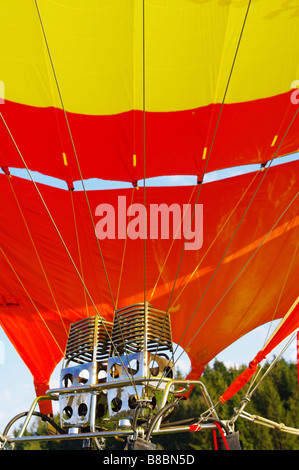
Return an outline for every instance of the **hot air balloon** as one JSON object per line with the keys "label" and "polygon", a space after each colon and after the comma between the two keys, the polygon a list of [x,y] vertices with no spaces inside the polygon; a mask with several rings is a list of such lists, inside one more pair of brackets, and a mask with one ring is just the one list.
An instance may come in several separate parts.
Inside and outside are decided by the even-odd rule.
{"label": "hot air balloon", "polygon": [[[51,421],[51,400],[59,400],[61,415],[59,439],[92,438],[99,449],[105,437],[117,434],[131,437],[130,446],[134,449],[152,449],[151,436],[160,433],[220,428],[225,444],[237,433],[223,424],[200,378],[207,364],[222,350],[257,327],[275,319],[282,319],[280,326],[243,376],[218,398],[224,402],[251,377],[262,359],[299,326],[298,285],[298,188],[299,160],[276,164],[281,158],[299,151],[299,123],[296,82],[298,75],[299,7],[281,0],[244,1],[160,0],[17,0],[0,5],[1,76],[0,133],[0,198],[0,324],[32,374],[37,395],[18,438],[1,437],[5,445],[32,438],[23,435],[31,415],[38,414]],[[210,421],[195,420],[182,425],[164,421],[178,405],[178,397],[189,394],[199,384],[206,399]],[[191,360],[191,373],[184,379],[175,379],[175,345],[182,347]],[[153,186],[150,179],[164,176],[179,177],[192,174],[194,184],[185,186]],[[241,174],[205,182],[210,173],[240,167],[247,169]],[[49,390],[50,374],[64,357],[60,388]],[[105,180],[124,183],[120,189],[103,189]],[[36,173],[49,177],[47,185],[36,182]],[[103,429],[103,420],[114,422],[113,430]],[[52,177],[64,183],[64,190],[53,185]],[[97,189],[87,189],[89,180],[98,181]],[[26,177],[15,176],[15,169],[23,169]]]}

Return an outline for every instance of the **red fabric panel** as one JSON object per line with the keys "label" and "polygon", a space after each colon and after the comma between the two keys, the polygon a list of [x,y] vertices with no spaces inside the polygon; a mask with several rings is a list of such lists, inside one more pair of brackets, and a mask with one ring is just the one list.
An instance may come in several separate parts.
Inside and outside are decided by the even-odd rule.
{"label": "red fabric panel", "polygon": [[[299,118],[297,116],[284,139],[284,135],[298,108],[290,102],[290,92],[273,97],[247,102],[224,105],[206,171],[212,171],[224,168],[253,163],[262,163],[275,157],[298,151]],[[134,181],[143,179],[143,111],[130,111],[122,114],[107,116],[92,116],[67,113],[69,123],[82,173],[84,179],[96,177],[111,180]],[[183,174],[202,175],[205,169],[210,147],[212,143],[221,105],[216,104],[200,108],[175,112],[146,112],[145,121],[146,177]],[[29,168],[67,181],[79,180],[80,176],[64,115],[61,110],[52,108],[37,108],[6,101],[1,110],[5,120]],[[24,167],[22,162],[1,119],[0,124],[1,140],[0,166],[13,167]],[[67,158],[68,166],[64,163],[63,152]],[[136,166],[133,165],[133,155],[136,155]],[[206,148],[206,158],[202,159]],[[276,135],[275,145],[271,146]],[[277,151],[282,139],[283,143]]]}
{"label": "red fabric panel", "polygon": [[263,351],[266,356],[278,345],[288,336],[294,332],[299,326],[299,305],[297,305],[286,320],[282,325],[278,330],[266,345],[263,349]]}
{"label": "red fabric panel", "polygon": [[[203,204],[203,246],[195,251],[185,251],[170,305],[173,340],[178,343],[187,327],[181,343],[191,358],[192,370],[190,377],[198,378],[208,362],[222,350],[248,332],[271,319],[297,244],[299,231],[298,198],[293,203],[239,277],[235,279],[298,191],[299,162],[270,168],[261,184],[264,172],[255,177],[251,174],[202,185],[198,202]],[[34,377],[36,383],[48,381],[52,371],[63,355],[70,323],[95,313],[94,309],[32,183],[18,178],[0,175],[0,214],[0,292],[7,292],[16,299],[18,306],[0,308],[0,322]],[[113,306],[84,194],[79,191],[70,192],[40,185],[40,190],[97,307],[100,314],[112,321]],[[104,239],[100,243],[114,299],[118,298],[118,308],[143,301],[144,240]],[[155,307],[163,310],[167,309],[183,247],[183,240],[159,239],[146,240],[146,285],[147,297]],[[147,209],[152,204],[187,204],[194,187],[146,188]],[[117,209],[118,196],[127,196],[127,206],[132,202],[143,204],[143,190],[92,191],[88,193],[92,214],[100,203],[110,203]],[[275,318],[282,317],[298,295],[298,275],[299,260],[297,255],[291,270]],[[202,297],[220,260],[236,230],[238,230],[204,297]],[[79,254],[71,200],[73,194],[80,250]],[[260,187],[240,227],[239,223],[260,182]],[[200,186],[193,193],[193,205]],[[17,206],[10,182],[19,201]],[[95,224],[100,217],[94,216]]]}
{"label": "red fabric panel", "polygon": [[[47,400],[43,401],[45,400],[39,402],[39,404],[40,412],[46,415],[50,415],[53,416],[53,413],[52,402]],[[46,395],[47,390],[49,390],[49,385],[48,381],[46,381],[42,383],[34,383],[36,393],[37,397],[44,396]]]}

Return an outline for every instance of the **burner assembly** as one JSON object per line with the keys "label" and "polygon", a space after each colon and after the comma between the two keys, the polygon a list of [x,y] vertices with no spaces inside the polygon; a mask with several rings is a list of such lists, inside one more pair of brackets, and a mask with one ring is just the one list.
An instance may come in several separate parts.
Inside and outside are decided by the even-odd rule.
{"label": "burner assembly", "polygon": [[[7,439],[3,436],[5,446],[14,446],[14,443],[35,440],[68,440],[79,439],[83,441],[83,448],[104,450],[106,438],[127,438],[126,450],[153,450],[157,446],[150,441],[152,436],[158,434],[197,431],[203,428],[214,429],[215,424],[205,422],[199,417],[176,422],[169,422],[179,405],[180,398],[190,390],[190,386],[199,385],[213,418],[219,420],[216,411],[203,383],[195,380],[176,379],[173,358],[173,346],[169,313],[153,308],[148,302],[132,305],[115,311],[112,323],[99,315],[74,322],[70,327],[60,378],[60,388],[47,390],[46,396],[37,397],[26,415],[26,419],[18,436]],[[35,408],[40,400],[59,400],[60,426],[56,424],[50,416],[42,415],[43,419],[51,423],[59,433],[56,435],[26,436],[25,432],[32,416],[42,414],[36,412]]]}
{"label": "burner assembly", "polygon": [[148,303],[134,305],[115,311],[113,324],[98,316],[85,319],[71,325],[65,355],[63,368],[61,372],[59,401],[60,405],[60,425],[76,432],[83,427],[94,429],[111,421],[122,427],[131,427],[134,420],[145,421],[150,414],[151,417],[158,404],[158,396],[160,400],[166,385],[174,376],[174,365],[171,360],[173,353],[169,315],[152,307]]}
{"label": "burner assembly", "polygon": [[[90,387],[94,385],[106,382],[107,366],[110,344],[109,339],[112,329],[112,323],[108,322],[98,315],[94,317],[85,319],[71,325],[68,338],[64,361],[64,365],[60,375],[60,388],[69,389],[70,393],[62,393],[59,395],[60,411],[60,423],[63,428],[67,428],[89,426],[95,422],[95,413],[104,415],[106,406],[103,392],[96,394],[87,392],[85,387]],[[80,392],[82,385],[84,386],[84,391]]]}
{"label": "burner assembly", "polygon": [[108,362],[107,383],[115,385],[108,392],[108,400],[110,419],[133,418],[137,407],[143,408],[143,415],[148,404],[148,409],[154,409],[157,403],[157,391],[164,389],[167,379],[174,377],[174,365],[171,361],[173,353],[169,315],[164,312],[155,309],[147,303],[135,305],[116,311],[113,326],[111,352]]}

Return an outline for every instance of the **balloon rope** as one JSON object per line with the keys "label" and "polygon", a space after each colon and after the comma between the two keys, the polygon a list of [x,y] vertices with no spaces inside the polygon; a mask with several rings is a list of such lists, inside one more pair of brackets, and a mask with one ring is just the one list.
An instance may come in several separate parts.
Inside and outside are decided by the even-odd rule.
{"label": "balloon rope", "polygon": [[[100,245],[98,237],[96,235],[96,230],[95,225],[92,214],[88,197],[83,178],[76,149],[64,105],[56,73],[49,46],[47,39],[45,30],[38,5],[37,0],[35,0],[35,3],[46,46],[54,77],[61,104],[63,111],[69,134],[78,169],[82,186],[84,191],[84,193],[95,235],[97,244],[102,262],[113,306],[115,312],[116,311],[116,307],[110,283],[104,259],[102,251]],[[117,355],[121,362],[137,395],[137,390],[135,384],[134,378],[129,373],[123,363],[104,324],[101,319],[101,321],[107,333]],[[121,334],[123,337],[123,333],[121,330]],[[81,280],[83,278],[80,276]],[[86,290],[86,291],[88,295],[88,291]],[[85,286],[84,279],[83,281]]]}
{"label": "balloon rope", "polygon": [[[28,291],[20,278],[17,273],[12,264],[5,253],[2,247],[0,245],[0,251],[8,264],[13,272],[28,298],[32,304],[37,313],[38,314],[49,333],[51,337],[56,344],[61,354],[63,355],[63,352],[53,333],[51,331],[45,320],[39,310]],[[51,346],[50,349],[51,351]]]}
{"label": "balloon rope", "polygon": [[1,112],[0,116],[11,139],[22,161],[33,184],[50,219],[63,245],[74,268],[80,280],[83,285],[88,296],[95,310],[98,315],[104,329],[111,343],[111,345],[115,351],[132,385],[136,391],[135,385],[133,381],[132,382],[132,377],[129,373],[122,360],[113,341],[109,332],[99,313],[96,305],[78,269],[64,240],[46,203],[36,183],[18,146]]}
{"label": "balloon rope", "polygon": [[145,61],[146,61],[145,56],[146,49],[145,48],[145,0],[143,0],[143,20],[142,18],[143,24],[143,195],[144,217],[144,238],[143,242],[144,254],[144,306],[146,302],[146,241],[147,237],[146,204],[146,171],[145,167],[146,157],[146,139],[145,122],[146,112],[145,114],[146,106],[146,99],[145,95],[146,89],[145,74],[146,70]]}
{"label": "balloon rope", "polygon": [[[185,247],[185,242],[184,245],[180,260],[172,290],[168,304],[164,317],[162,326],[160,330],[160,333],[159,338],[157,342],[157,345],[154,356],[153,361],[155,361],[158,352],[160,341],[161,341],[164,328],[166,320],[168,316],[171,299],[173,294],[175,285],[179,271],[183,256]],[[163,265],[163,268],[160,274],[161,275],[167,260],[167,258],[170,253],[170,251],[172,247],[172,245],[171,245],[166,258]],[[200,192],[200,188],[197,193],[195,204],[195,208],[196,207]],[[164,375],[164,372],[161,378],[157,383],[156,388],[157,389]],[[189,204],[192,196],[193,196],[196,186],[194,186],[194,187],[189,200]],[[194,210],[191,218],[190,225],[190,230],[195,211],[195,209]],[[150,372],[148,379],[148,385],[152,374],[152,373],[151,369]],[[158,279],[154,288],[155,289],[158,281]],[[170,360],[169,358],[168,365],[170,364]],[[168,370],[167,366],[164,370]],[[183,217],[184,219],[184,214]],[[182,219],[181,222],[182,224]],[[174,239],[173,242],[174,244]]]}
{"label": "balloon rope", "polygon": [[[214,271],[212,276],[205,290],[194,311],[190,319],[178,344],[176,350],[181,342],[185,333],[188,328],[206,293],[210,285],[228,250],[240,227],[246,215],[258,192],[272,164],[283,142],[299,111],[299,107],[297,107],[296,111],[293,116],[290,123],[277,148],[273,155],[273,156],[268,166],[264,171],[263,175],[242,217],[226,248],[217,266]],[[215,307],[212,311],[204,321],[202,325],[198,331],[200,330],[210,316],[212,312],[217,308]],[[294,199],[298,196],[298,192],[297,194],[290,204],[292,203]],[[222,299],[221,298],[219,302],[216,306],[218,305]],[[195,336],[199,333],[197,332]]]}
{"label": "balloon rope", "polygon": [[[203,175],[199,185],[198,193],[196,198],[195,205],[197,204],[203,182],[203,179],[206,173],[208,164],[213,146],[218,128],[223,108],[226,97],[230,83],[232,75],[240,45],[244,30],[248,15],[249,9],[251,4],[251,0],[249,0],[246,12],[242,26],[233,60],[229,75],[224,94],[222,101],[221,106],[211,143],[206,161]],[[184,244],[180,260],[178,266],[173,285],[168,305],[167,311],[168,313],[174,290],[182,262],[183,257],[185,250],[185,244]],[[191,230],[192,222],[194,216],[195,210],[195,206],[191,219],[189,232]],[[188,234],[186,238],[188,239]]]}
{"label": "balloon rope", "polygon": [[152,291],[149,301],[150,302],[152,298],[153,297],[159,281],[162,275],[167,262],[169,256],[174,244],[179,231],[181,229],[187,209],[190,206],[192,197],[193,197],[196,187],[197,186],[194,186],[189,199],[187,206],[183,215],[181,218],[180,224],[178,227],[169,249],[166,256],[163,264],[160,270],[159,269],[159,274]]}
{"label": "balloon rope", "polygon": [[[125,255],[126,254],[127,240],[128,236],[127,235],[128,230],[128,226],[130,222],[131,216],[131,212],[128,218],[126,233],[126,237],[125,239],[123,252],[119,279],[117,293],[115,305],[115,309],[117,309],[118,305],[119,296],[122,279],[124,263]],[[132,193],[131,200],[130,204],[132,205],[133,203],[135,188],[133,187]]]}
{"label": "balloon rope", "polygon": [[265,339],[264,345],[266,344],[270,331],[271,327],[276,315],[280,301],[282,297],[288,278],[291,270],[294,263],[297,252],[299,246],[299,242],[298,241],[292,258],[287,272],[282,286],[278,300],[276,304],[276,306],[270,322],[270,323]]}
{"label": "balloon rope", "polygon": [[[74,222],[75,231],[77,247],[79,259],[81,275],[83,280],[84,280],[84,276],[83,265],[82,260],[80,243],[79,239],[77,221],[75,208],[73,195],[73,191],[71,190],[69,191],[71,202],[72,210]],[[83,289],[84,294],[86,309],[87,315],[90,316],[89,314],[89,310],[88,305],[86,292],[84,288]]]}
{"label": "balloon rope", "polygon": [[[122,279],[124,263],[125,256],[126,252],[127,242],[128,236],[127,238],[128,226],[130,221],[131,215],[129,215],[126,230],[126,237],[125,239],[123,252],[119,279],[116,299],[115,308],[115,322],[116,320],[119,327],[119,328],[122,340],[122,343],[124,347],[124,351],[126,356],[129,367],[132,369],[127,349],[127,344],[125,340],[123,332],[122,323],[119,319],[119,314],[117,310],[118,303],[120,290]],[[136,395],[137,396],[138,394],[135,381],[134,375],[132,373],[131,377],[131,381],[134,383],[134,387]],[[135,187],[133,187],[132,191],[131,202],[131,206],[133,203],[133,201],[135,193]]]}
{"label": "balloon rope", "polygon": [[36,246],[35,242],[34,241],[26,219],[18,198],[12,183],[12,179],[9,174],[7,177],[9,182],[10,187],[21,215],[23,221],[27,232],[33,247],[35,253],[42,271],[47,285],[48,287],[56,309],[66,334],[68,337],[68,332],[62,317],[59,307],[52,288],[44,267]]}
{"label": "balloon rope", "polygon": [[[261,247],[265,241],[280,221],[281,219],[298,196],[299,192],[297,193],[288,205],[280,216],[267,234],[246,263],[227,289],[215,306],[207,316],[186,346],[185,348],[189,347],[192,342],[195,338],[199,332],[211,316],[226,295],[234,285],[248,265],[252,259]],[[192,316],[180,340],[178,344],[182,341],[183,337],[195,314],[203,297],[202,297],[194,311]],[[180,358],[183,353],[182,352],[176,361]]]}
{"label": "balloon rope", "polygon": [[[254,393],[260,384],[266,377],[272,369],[274,366],[280,359],[288,348],[296,338],[297,333],[295,332],[289,339],[288,341],[283,347],[279,353],[276,357],[274,357],[272,362],[259,380],[256,384],[252,391],[251,389],[254,383],[250,384],[248,392],[246,393],[246,397],[247,397],[251,398]],[[258,372],[260,372],[264,366],[266,364],[264,363],[262,367],[259,368]],[[255,381],[256,381],[258,374],[255,377]]]}
{"label": "balloon rope", "polygon": [[239,200],[232,210],[225,222],[222,225],[220,229],[210,244],[205,253],[187,280],[170,307],[170,312],[174,306],[193,277],[196,273],[205,258],[213,246],[223,230],[235,212],[237,208],[245,196],[255,180],[259,173],[259,171],[257,171],[254,175],[253,179],[250,182],[247,188],[243,191],[241,196]]}
{"label": "balloon rope", "polygon": [[[264,347],[265,347],[270,331],[270,329],[275,318],[281,298],[285,288],[289,275],[294,263],[299,245],[299,241],[298,241],[293,255],[289,266],[288,271],[285,277],[281,291],[273,314],[271,319],[267,333],[265,339],[263,348]],[[249,386],[248,393],[249,395],[250,390],[257,379],[258,375],[260,374],[261,370],[264,366],[264,363],[255,373],[251,379],[251,381]]]}
{"label": "balloon rope", "polygon": [[[299,107],[297,107],[292,119],[281,140],[268,166],[265,171],[263,176],[248,206],[245,211],[237,228],[233,235],[210,280],[198,304],[189,321],[179,342],[177,345],[173,355],[173,357],[182,340],[194,316],[214,277],[224,257],[236,234],[241,224],[253,201],[266,175],[276,156],[277,155],[282,144],[299,111]],[[249,1],[246,13],[239,40],[236,52],[234,58],[232,67],[222,105],[224,102],[225,96],[227,92],[229,83],[231,76],[237,53],[240,43],[248,13],[251,1]],[[217,126],[219,122],[222,108],[221,108],[218,119],[216,127],[214,134],[213,141],[217,130]],[[208,320],[206,319],[195,335],[192,339],[197,335],[204,323]],[[216,306],[208,316],[208,319],[216,308],[218,304]],[[182,352],[176,360],[176,363],[181,356]],[[206,164],[207,167],[208,160]],[[180,261],[181,264],[182,257]],[[210,157],[210,151],[209,154]]]}
{"label": "balloon rope", "polygon": [[[239,49],[248,15],[251,4],[251,0],[249,0],[243,22],[235,52],[229,75],[227,82],[218,116],[209,150],[206,161],[203,174],[200,182],[198,191],[193,212],[190,223],[190,227],[189,232],[190,232],[195,211],[195,208],[198,201],[204,177],[206,173],[212,150],[221,117],[224,104],[229,87],[231,79]],[[185,250],[185,244],[184,244],[182,252],[176,273],[166,312],[165,315],[165,319],[169,310],[173,294],[182,262],[183,257]],[[159,386],[160,382],[159,381],[156,388]],[[178,342],[176,349],[176,351],[179,345]],[[162,376],[160,380],[164,377]],[[188,235],[186,238],[188,239]]]}
{"label": "balloon rope", "polygon": [[56,84],[57,89],[67,127],[71,143],[79,173],[81,182],[85,196],[88,208],[96,239],[107,282],[113,306],[115,309],[115,304],[110,283],[102,251],[100,245],[98,237],[96,235],[96,230],[94,221],[91,210],[90,205],[85,186],[77,153],[74,142],[65,108],[56,73],[49,46],[47,39],[46,34],[40,12],[38,5],[37,0],[35,0],[35,3],[39,18],[40,23],[42,30],[49,57],[50,62]]}

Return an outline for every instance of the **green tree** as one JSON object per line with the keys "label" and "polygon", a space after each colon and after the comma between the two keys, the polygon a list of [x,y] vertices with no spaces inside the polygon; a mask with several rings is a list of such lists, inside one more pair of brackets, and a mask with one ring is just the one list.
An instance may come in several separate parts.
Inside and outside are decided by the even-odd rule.
{"label": "green tree", "polygon": [[[299,400],[297,370],[296,364],[287,363],[282,358],[259,385],[250,402],[246,407],[246,411],[251,414],[261,416],[279,423],[299,429]],[[243,450],[299,450],[299,437],[260,425],[251,422],[240,417],[236,423],[236,429],[240,434],[241,445]],[[201,379],[205,384],[215,404],[220,396],[245,367],[238,369],[231,368],[227,369],[223,363],[215,361],[213,368],[208,365]],[[214,448],[211,431],[202,431],[195,433],[189,433],[164,436],[156,439],[164,449],[193,449],[210,450]],[[195,388],[187,401],[182,403],[180,410],[174,419],[181,419],[198,416],[206,410],[206,404],[199,389]],[[242,389],[226,403],[217,405],[217,413],[222,420],[227,420],[232,416],[234,408],[238,406],[245,393]]]}

